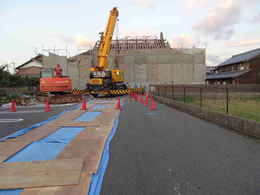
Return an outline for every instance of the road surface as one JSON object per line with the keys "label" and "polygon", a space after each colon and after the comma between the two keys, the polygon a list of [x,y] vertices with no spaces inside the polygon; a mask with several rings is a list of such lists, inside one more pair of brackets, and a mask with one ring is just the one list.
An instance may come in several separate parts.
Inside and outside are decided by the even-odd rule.
{"label": "road surface", "polygon": [[102,195],[212,195],[253,195],[260,194],[260,142],[254,139],[243,136],[218,126],[175,110],[164,105],[159,104],[158,112],[150,112],[139,103],[133,102],[126,104],[121,113],[119,127],[116,134],[111,143],[110,148],[111,155],[108,167],[106,171],[102,187]]}
{"label": "road surface", "polygon": [[39,107],[35,106],[31,107],[17,108],[17,112],[10,112],[8,108],[1,107],[0,110],[0,138],[8,135],[17,131],[18,130],[28,127],[34,124],[45,120],[51,117],[52,116],[57,114],[63,111],[64,109],[74,105],[76,104],[67,104],[69,105],[52,106],[52,111],[50,112],[44,112],[44,107],[40,106]]}

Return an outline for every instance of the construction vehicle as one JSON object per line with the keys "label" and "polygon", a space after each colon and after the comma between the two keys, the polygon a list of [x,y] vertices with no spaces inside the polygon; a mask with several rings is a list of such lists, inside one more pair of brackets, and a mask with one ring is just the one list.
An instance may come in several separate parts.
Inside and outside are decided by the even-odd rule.
{"label": "construction vehicle", "polygon": [[62,75],[62,69],[61,67],[58,63],[55,69],[54,68],[55,76],[53,73],[53,69],[49,68],[41,70],[40,87],[40,92],[38,95],[37,99],[42,101],[48,97],[50,103],[56,104],[65,103],[78,102],[82,100],[82,95],[80,94],[73,94],[72,91],[72,83],[70,78]]}
{"label": "construction vehicle", "polygon": [[46,92],[54,94],[63,94],[68,93],[72,90],[72,86],[71,79],[68,77],[64,77],[62,74],[62,69],[58,63],[55,69],[54,68],[55,74],[55,76],[53,76],[53,72],[52,69],[46,69],[41,71],[40,86],[40,91],[42,92]]}
{"label": "construction vehicle", "polygon": [[108,67],[108,58],[111,48],[111,44],[114,31],[117,20],[119,13],[115,6],[110,12],[110,14],[105,33],[101,33],[100,43],[98,51],[98,62],[96,66],[90,69],[90,81],[87,85],[87,90],[95,97],[101,96],[116,95],[123,95],[128,93],[127,86],[124,81],[123,71],[118,68],[114,68],[110,69]]}

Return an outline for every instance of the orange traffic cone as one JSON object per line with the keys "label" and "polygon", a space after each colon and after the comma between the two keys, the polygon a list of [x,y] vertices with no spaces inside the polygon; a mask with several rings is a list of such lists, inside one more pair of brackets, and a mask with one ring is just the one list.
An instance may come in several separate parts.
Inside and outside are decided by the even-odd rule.
{"label": "orange traffic cone", "polygon": [[146,98],[144,104],[144,106],[148,106],[149,98],[148,94],[147,93]]}
{"label": "orange traffic cone", "polygon": [[87,103],[85,99],[84,99],[82,103],[81,110],[87,111],[85,110],[87,110]]}
{"label": "orange traffic cone", "polygon": [[121,110],[121,108],[120,97],[118,97],[117,104],[116,102],[115,109],[117,109]]}
{"label": "orange traffic cone", "polygon": [[134,97],[134,98],[137,103],[138,99],[138,96],[135,92]]}
{"label": "orange traffic cone", "polygon": [[155,102],[153,97],[151,97],[151,103],[150,110],[156,110],[157,109],[156,102]]}
{"label": "orange traffic cone", "polygon": [[16,105],[16,101],[13,100],[11,103],[11,107],[10,108],[11,112],[16,112],[17,110]]}
{"label": "orange traffic cone", "polygon": [[45,104],[45,112],[51,112],[51,108],[48,100],[46,97]]}

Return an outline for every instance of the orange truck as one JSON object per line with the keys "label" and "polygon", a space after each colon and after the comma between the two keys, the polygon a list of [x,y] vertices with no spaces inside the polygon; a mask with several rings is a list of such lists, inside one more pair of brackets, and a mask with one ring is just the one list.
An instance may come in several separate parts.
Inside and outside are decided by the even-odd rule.
{"label": "orange truck", "polygon": [[55,69],[54,68],[55,73],[55,77],[53,74],[53,69],[44,69],[41,71],[40,86],[40,92],[45,92],[57,94],[62,94],[66,93],[71,92],[72,88],[72,83],[70,78],[68,77],[62,76],[62,70],[59,64],[58,63]]}

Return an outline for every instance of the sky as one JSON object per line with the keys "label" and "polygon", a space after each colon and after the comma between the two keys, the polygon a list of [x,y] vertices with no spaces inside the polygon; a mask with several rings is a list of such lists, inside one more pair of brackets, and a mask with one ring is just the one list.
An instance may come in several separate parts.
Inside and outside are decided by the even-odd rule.
{"label": "sky", "polygon": [[92,47],[95,42],[99,39],[99,32],[104,31],[108,18],[110,10],[116,6],[119,11],[119,20],[115,34],[122,38],[128,36],[140,37],[145,36],[158,36],[162,32],[173,48],[188,47],[194,47],[206,48],[207,60],[207,65],[217,65],[226,59],[236,54],[260,47],[260,0],[151,0],[45,0],[0,0],[0,65],[14,62],[17,66],[33,57],[37,54],[46,52],[49,49],[55,49],[61,55],[74,55]]}

